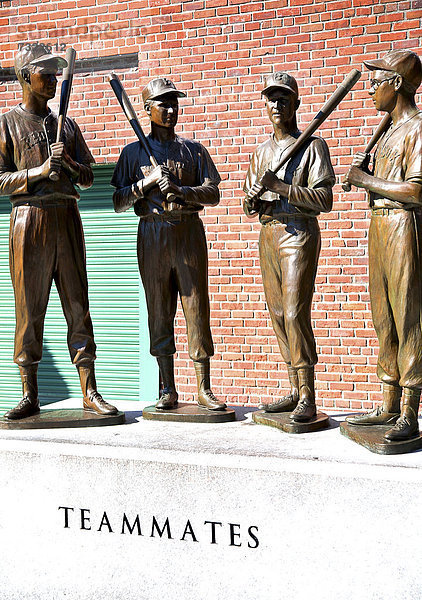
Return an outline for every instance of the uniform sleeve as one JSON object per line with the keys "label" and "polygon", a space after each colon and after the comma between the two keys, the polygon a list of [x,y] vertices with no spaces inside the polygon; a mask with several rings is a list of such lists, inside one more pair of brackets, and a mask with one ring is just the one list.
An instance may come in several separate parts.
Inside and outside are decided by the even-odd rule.
{"label": "uniform sleeve", "polygon": [[24,194],[28,192],[28,173],[26,169],[22,170],[17,170],[13,157],[13,143],[5,117],[0,117],[0,195]]}
{"label": "uniform sleeve", "polygon": [[200,144],[195,144],[195,150],[197,154],[197,161],[196,186],[182,186],[183,198],[186,203],[193,204],[197,204],[201,206],[209,205],[214,206],[218,204],[220,200],[220,195],[218,187],[221,178],[215,165],[211,157],[205,147]]}
{"label": "uniform sleeve", "polygon": [[113,195],[113,202],[115,213],[124,212],[133,206],[136,201],[142,197],[134,186],[136,182],[131,175],[130,163],[129,158],[129,154],[126,146],[122,151],[119,158],[113,173],[111,181],[111,185],[116,188],[116,190]]}
{"label": "uniform sleeve", "polygon": [[405,148],[405,181],[421,184],[422,186],[422,122],[419,122],[417,129],[412,132],[412,135],[407,136]]}
{"label": "uniform sleeve", "polygon": [[329,212],[332,207],[333,198],[332,189],[335,183],[335,176],[331,162],[328,147],[324,140],[320,138],[315,138],[310,145],[307,153],[305,156],[305,163],[303,167],[307,169],[308,173],[308,181],[306,187],[293,184],[290,187],[288,202],[294,206],[316,212]]}

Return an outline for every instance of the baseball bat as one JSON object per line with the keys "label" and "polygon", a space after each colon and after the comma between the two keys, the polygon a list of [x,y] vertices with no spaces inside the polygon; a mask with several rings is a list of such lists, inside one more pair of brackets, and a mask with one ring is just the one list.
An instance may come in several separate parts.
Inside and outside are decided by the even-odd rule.
{"label": "baseball bat", "polygon": [[[56,140],[56,142],[60,142],[62,137],[68,107],[72,84],[75,65],[76,51],[71,47],[66,50],[66,61],[68,63],[63,72],[63,78],[61,86],[58,121]],[[59,173],[52,170],[48,178],[53,181],[57,181],[59,178]]]}
{"label": "baseball bat", "polygon": [[[370,140],[364,150],[364,154],[369,154],[381,137],[389,127],[391,123],[391,118],[388,112],[382,119]],[[352,186],[348,183],[343,183],[342,188],[345,192],[349,192]]]}
{"label": "baseball bat", "polygon": [[[124,88],[118,76],[114,73],[109,73],[109,82],[123,111],[138,139],[148,155],[151,165],[155,168],[159,165],[153,154],[150,146],[141,126],[134,109]],[[166,202],[175,202],[179,204],[183,204],[183,202],[173,194],[167,194]]]}
{"label": "baseball bat", "polygon": [[[289,148],[276,167],[272,172],[276,173],[299,151],[312,135],[330,115],[336,108],[361,77],[361,73],[358,69],[353,69],[323,106],[310,123],[297,139],[295,143]],[[252,204],[256,202],[265,191],[264,185],[261,189],[251,200]]]}

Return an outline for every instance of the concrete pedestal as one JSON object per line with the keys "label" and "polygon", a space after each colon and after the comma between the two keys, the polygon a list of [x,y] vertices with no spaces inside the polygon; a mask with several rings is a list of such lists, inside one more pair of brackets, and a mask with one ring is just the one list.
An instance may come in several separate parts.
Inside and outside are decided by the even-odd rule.
{"label": "concrete pedestal", "polygon": [[310,600],[398,600],[420,600],[422,584],[420,531],[418,525],[418,507],[422,505],[422,453],[393,456],[376,455],[342,437],[337,428],[301,435],[280,434],[276,429],[256,425],[238,409],[238,422],[196,425],[142,420],[135,404],[118,403],[119,410],[129,410],[126,425],[79,430],[0,431],[0,466],[3,484],[0,499],[0,598],[7,600],[99,600]]}

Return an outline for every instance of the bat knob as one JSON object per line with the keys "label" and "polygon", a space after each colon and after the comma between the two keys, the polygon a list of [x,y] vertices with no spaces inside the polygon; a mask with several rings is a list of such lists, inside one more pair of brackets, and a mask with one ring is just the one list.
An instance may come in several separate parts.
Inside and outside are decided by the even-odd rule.
{"label": "bat knob", "polygon": [[342,186],[343,191],[346,192],[350,192],[352,187],[350,183],[343,183]]}
{"label": "bat knob", "polygon": [[49,175],[49,179],[52,181],[58,181],[59,179],[59,173],[55,171],[51,171]]}

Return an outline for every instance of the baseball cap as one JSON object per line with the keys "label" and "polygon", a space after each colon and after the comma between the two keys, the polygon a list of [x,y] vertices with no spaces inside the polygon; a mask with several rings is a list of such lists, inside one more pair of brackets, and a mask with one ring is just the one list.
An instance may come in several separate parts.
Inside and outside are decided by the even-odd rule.
{"label": "baseball cap", "polygon": [[175,94],[179,97],[186,97],[185,93],[179,90],[177,90],[173,82],[167,78],[158,78],[151,80],[143,90],[142,95],[144,105],[147,100],[154,99],[163,95],[171,93]]}
{"label": "baseball cap", "polygon": [[269,91],[275,88],[281,88],[286,89],[295,94],[296,98],[299,96],[298,87],[297,83],[294,77],[287,73],[282,71],[278,71],[264,76],[264,88],[261,93],[266,95]]}
{"label": "baseball cap", "polygon": [[422,81],[422,66],[421,61],[418,55],[411,51],[403,49],[398,49],[396,50],[391,50],[382,58],[369,61],[364,61],[365,66],[371,70],[378,70],[391,71],[401,75],[406,82],[410,85],[413,91],[416,91],[419,87]]}
{"label": "baseball cap", "polygon": [[58,55],[53,54],[48,50],[44,44],[37,44],[27,43],[29,44],[24,46],[15,54],[14,66],[16,74],[20,73],[24,68],[30,65],[40,65],[54,61],[57,68],[65,68],[67,65],[67,61]]}

